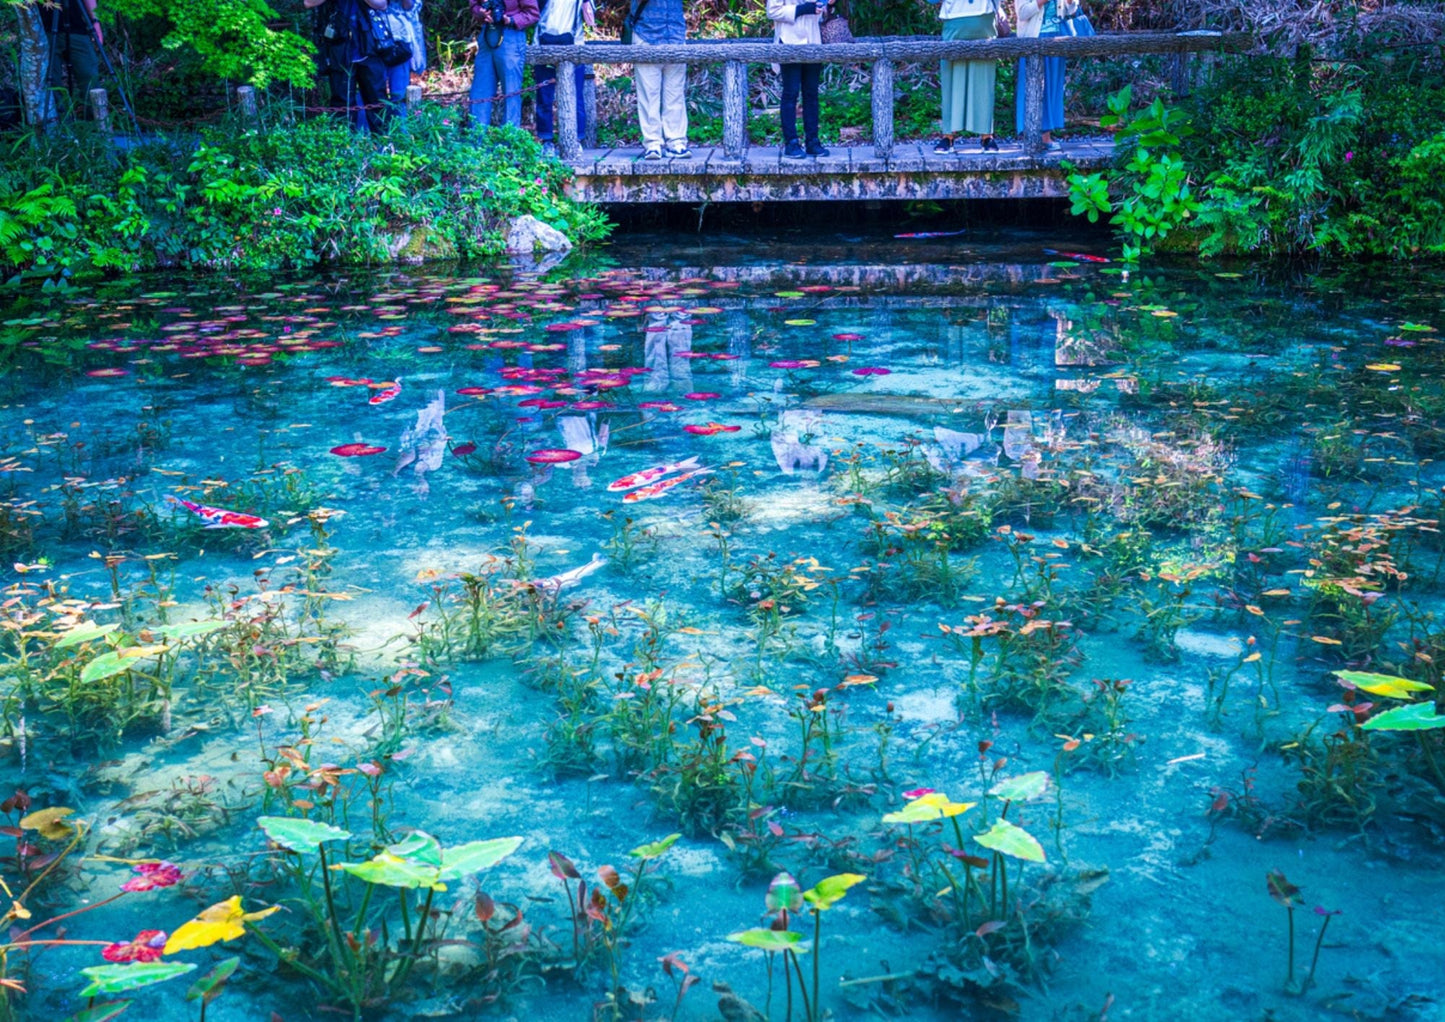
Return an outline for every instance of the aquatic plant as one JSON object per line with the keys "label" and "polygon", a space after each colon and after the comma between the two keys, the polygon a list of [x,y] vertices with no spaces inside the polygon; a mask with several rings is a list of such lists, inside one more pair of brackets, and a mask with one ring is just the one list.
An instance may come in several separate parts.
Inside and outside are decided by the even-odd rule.
{"label": "aquatic plant", "polygon": [[1294,909],[1301,901],[1301,890],[1289,882],[1283,873],[1273,869],[1266,875],[1266,889],[1269,896],[1286,910],[1288,939],[1287,946],[1287,973],[1284,987],[1286,992],[1293,993],[1300,992],[1295,983],[1295,942]]}

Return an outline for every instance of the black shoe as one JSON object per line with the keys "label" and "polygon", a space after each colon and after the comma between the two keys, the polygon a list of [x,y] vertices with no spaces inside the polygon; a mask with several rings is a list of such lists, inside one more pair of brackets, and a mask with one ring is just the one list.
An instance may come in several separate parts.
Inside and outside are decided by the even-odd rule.
{"label": "black shoe", "polygon": [[808,156],[813,157],[826,157],[830,155],[830,151],[825,147],[816,138],[807,143],[805,151]]}
{"label": "black shoe", "polygon": [[784,158],[799,160],[806,159],[808,154],[796,140],[791,140],[786,143],[783,154]]}
{"label": "black shoe", "polygon": [[995,152],[999,151],[999,146],[995,139],[991,136],[985,136],[981,141],[981,148],[985,151],[991,151]]}
{"label": "black shoe", "polygon": [[943,136],[934,144],[933,153],[941,155],[949,155],[953,153],[954,142],[953,138],[949,136]]}

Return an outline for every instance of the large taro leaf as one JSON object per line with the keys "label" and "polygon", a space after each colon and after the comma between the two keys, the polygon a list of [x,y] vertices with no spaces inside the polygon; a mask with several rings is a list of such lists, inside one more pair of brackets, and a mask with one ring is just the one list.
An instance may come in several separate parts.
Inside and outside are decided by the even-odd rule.
{"label": "large taro leaf", "polygon": [[1418,731],[1445,728],[1445,716],[1436,715],[1433,702],[1420,702],[1386,711],[1372,717],[1360,726],[1365,730],[1392,731]]}
{"label": "large taro leaf", "polygon": [[1045,862],[1045,854],[1039,842],[1025,830],[1005,820],[999,820],[987,831],[974,837],[975,842],[990,850],[1022,860],[1036,862]]}
{"label": "large taro leaf", "polygon": [[797,953],[807,952],[808,948],[802,944],[802,936],[798,933],[790,931],[780,931],[763,928],[754,928],[748,930],[730,934],[727,940],[749,947],[771,952],[790,951]]}
{"label": "large taro leaf", "polygon": [[152,630],[167,640],[176,641],[204,636],[227,626],[227,621],[214,619],[186,622],[161,626]]}
{"label": "large taro leaf", "polygon": [[443,850],[439,879],[443,881],[455,881],[490,868],[516,851],[523,841],[523,837],[508,837],[467,843]]}
{"label": "large taro leaf", "polygon": [[300,853],[317,853],[321,843],[349,838],[350,832],[330,825],[298,818],[268,816],[259,818],[255,821],[272,842],[292,851]]}
{"label": "large taro leaf", "polygon": [[184,997],[188,1001],[202,999],[204,1004],[209,1004],[220,995],[226,983],[239,966],[241,958],[233,957],[219,962],[212,970],[192,984]]}
{"label": "large taro leaf", "polygon": [[54,643],[53,649],[63,649],[103,637],[116,629],[119,625],[115,623],[100,625],[85,621],[68,631]]}
{"label": "large taro leaf", "polygon": [[853,886],[864,881],[866,877],[859,874],[846,873],[826,877],[809,890],[804,893],[803,897],[811,907],[817,911],[824,911],[830,908],[845,896],[848,890]]}
{"label": "large taro leaf", "polygon": [[169,956],[181,951],[207,947],[219,942],[232,940],[244,935],[246,922],[260,920],[280,910],[278,905],[256,912],[248,913],[243,910],[241,896],[235,895],[222,902],[211,905],[194,918],[185,923],[171,934],[165,946],[164,953]]}
{"label": "large taro leaf", "polygon": [[48,840],[67,840],[75,835],[75,828],[65,819],[74,813],[74,809],[56,806],[44,808],[28,814],[19,821],[20,828],[27,830],[35,830]]}
{"label": "large taro leaf", "polygon": [[64,1022],[110,1022],[129,1008],[131,1001],[110,1001],[87,1008],[67,1018]]}
{"label": "large taro leaf", "polygon": [[907,803],[902,810],[886,814],[882,818],[882,822],[889,824],[916,824],[959,815],[973,807],[977,803],[963,803],[953,802],[943,792],[929,792]]}
{"label": "large taro leaf", "polygon": [[163,644],[137,646],[107,651],[86,664],[81,673],[81,682],[87,684],[106,679],[122,673],[134,667],[133,661],[158,655],[168,651],[170,647]]}
{"label": "large taro leaf", "polygon": [[991,788],[989,793],[998,798],[1013,802],[1023,802],[1042,796],[1048,789],[1050,781],[1048,773],[1044,771],[1035,771],[1002,780]]}
{"label": "large taro leaf", "polygon": [[1373,695],[1397,699],[1406,699],[1414,697],[1418,693],[1435,691],[1431,685],[1396,676],[1356,671],[1336,671],[1334,674],[1349,685]]}
{"label": "large taro leaf", "polygon": [[678,833],[673,833],[657,841],[644,844],[633,849],[628,853],[632,857],[647,860],[657,858],[666,853],[682,835]]}
{"label": "large taro leaf", "polygon": [[789,873],[783,870],[774,877],[765,896],[765,906],[771,912],[786,911],[795,912],[801,910],[804,904],[801,884]]}
{"label": "large taro leaf", "polygon": [[80,992],[79,997],[109,996],[137,989],[174,978],[194,970],[197,966],[191,963],[157,961],[146,963],[118,964],[88,967],[80,970],[82,975],[90,980],[90,984]]}

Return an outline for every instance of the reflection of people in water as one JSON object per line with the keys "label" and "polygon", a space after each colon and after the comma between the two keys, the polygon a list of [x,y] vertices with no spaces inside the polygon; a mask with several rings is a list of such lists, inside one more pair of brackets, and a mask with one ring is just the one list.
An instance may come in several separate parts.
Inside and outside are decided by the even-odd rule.
{"label": "reflection of people in water", "polygon": [[644,386],[647,391],[664,391],[673,386],[690,391],[693,385],[691,359],[679,356],[692,351],[693,330],[686,313],[648,313],[644,346],[645,357],[644,364],[649,370]]}
{"label": "reflection of people in water", "polygon": [[417,423],[405,429],[398,443],[398,456],[393,476],[397,476],[410,465],[416,478],[414,489],[417,495],[424,499],[430,495],[426,475],[440,466],[447,447],[447,435],[444,422],[445,408],[445,391],[435,390],[429,403],[417,412]]}
{"label": "reflection of people in water", "polygon": [[606,451],[610,434],[610,426],[605,420],[599,423],[597,412],[582,414],[558,415],[556,422],[562,437],[562,446],[582,454],[582,458],[568,465],[575,488],[587,488],[592,484],[588,469],[595,466]]}
{"label": "reflection of people in water", "polygon": [[827,466],[828,454],[826,447],[817,442],[822,428],[822,416],[816,411],[787,410],[781,414],[777,425],[771,433],[770,441],[775,460],[780,470],[786,475],[792,475],[802,472],[821,474]]}

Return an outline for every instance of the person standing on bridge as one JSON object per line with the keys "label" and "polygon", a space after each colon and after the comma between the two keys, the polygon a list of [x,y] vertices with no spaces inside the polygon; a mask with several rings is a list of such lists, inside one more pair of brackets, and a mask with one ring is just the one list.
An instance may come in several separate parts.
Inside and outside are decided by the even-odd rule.
{"label": "person standing on bridge", "polygon": [[[783,63],[780,68],[782,84],[781,97],[781,122],[784,138],[784,158],[801,159],[830,155],[822,145],[819,136],[819,90],[822,66],[818,63]],[[821,45],[820,16],[826,12],[828,4],[806,0],[800,3],[767,0],[766,13],[775,25],[775,42],[787,45]],[[801,95],[806,147],[799,144],[796,120],[799,96]]]}
{"label": "person standing on bridge", "polygon": [[[995,83],[997,66],[994,60],[945,60],[940,64],[941,102],[941,137],[933,149],[936,154],[964,153],[963,133],[977,134],[983,151],[998,151],[994,136]],[[942,22],[942,39],[947,40],[985,40],[997,38],[998,0],[941,0],[939,15]]]}
{"label": "person standing on bridge", "polygon": [[[1079,10],[1079,0],[1016,0],[1016,32],[1019,38],[1049,38],[1063,34],[1063,20],[1074,16]],[[1061,57],[1044,57],[1043,61],[1045,78],[1041,127],[1043,141],[1048,152],[1058,152],[1062,147],[1052,137],[1052,132],[1064,128],[1065,60]],[[1016,130],[1021,137],[1025,130],[1026,58],[1019,58],[1016,82]]]}
{"label": "person standing on bridge", "polygon": [[[540,45],[581,45],[584,41],[584,26],[595,27],[595,15],[592,0],[542,0],[541,16],[538,24],[536,42]],[[534,66],[534,78],[537,84],[536,117],[537,134],[546,155],[555,155],[554,132],[554,103],[557,84],[555,66]],[[585,136],[585,65],[575,64],[573,84],[576,98],[577,132],[579,138]]]}
{"label": "person standing on bridge", "polygon": [[[634,76],[639,122],[644,147],[643,160],[692,158],[687,140],[688,122],[685,91],[687,67],[684,63],[635,64]],[[630,27],[633,43],[640,45],[682,45],[686,40],[686,25],[682,0],[632,0],[626,24]]]}

